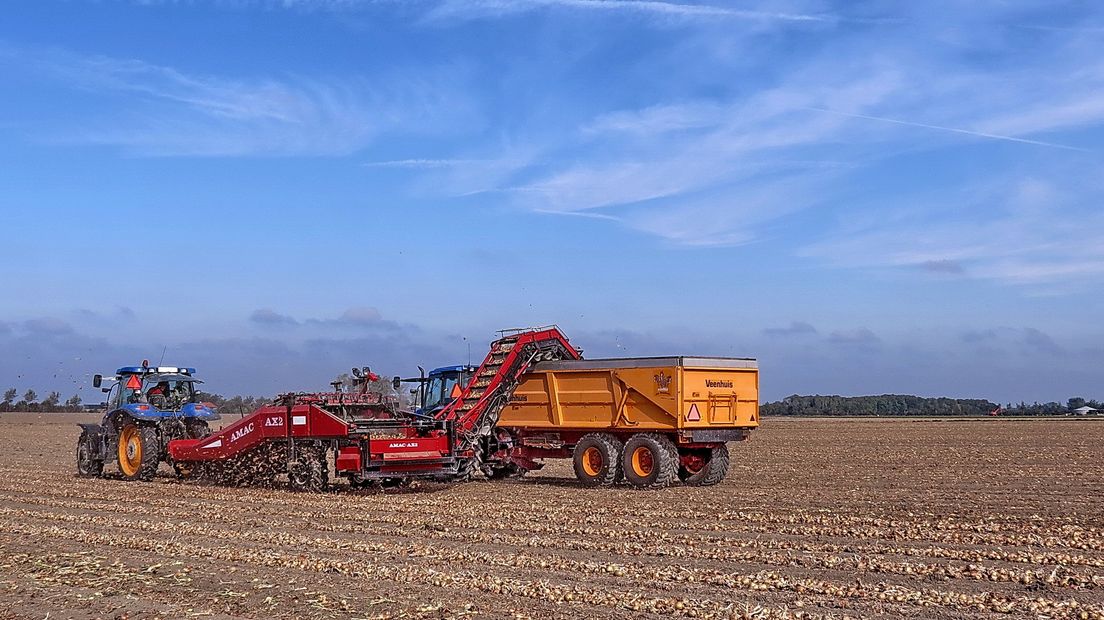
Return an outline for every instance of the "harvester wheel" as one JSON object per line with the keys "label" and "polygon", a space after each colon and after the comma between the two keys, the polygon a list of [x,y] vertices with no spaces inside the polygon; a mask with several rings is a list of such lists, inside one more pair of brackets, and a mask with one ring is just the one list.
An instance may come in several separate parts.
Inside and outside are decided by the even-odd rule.
{"label": "harvester wheel", "polygon": [[612,435],[604,433],[593,433],[584,436],[576,444],[573,454],[573,463],[576,476],[581,483],[586,486],[612,485],[621,479],[622,475],[620,457],[623,446],[621,441]]}
{"label": "harvester wheel", "polygon": [[680,450],[680,457],[679,478],[686,484],[694,486],[711,486],[719,483],[726,477],[729,466],[729,452],[726,444],[721,444],[712,448],[702,449]]}
{"label": "harvester wheel", "polygon": [[290,487],[295,490],[310,492],[320,492],[325,490],[328,476],[328,469],[324,459],[315,453],[305,452],[296,459],[288,463],[288,477]]}
{"label": "harvester wheel", "polygon": [[474,479],[476,472],[483,473],[484,462],[480,450],[475,450],[473,456],[461,460],[458,466],[457,474],[455,475],[454,480],[460,482],[468,482]]}
{"label": "harvester wheel", "polygon": [[102,460],[94,457],[95,452],[92,443],[94,437],[83,431],[78,441],[76,454],[78,474],[82,476],[95,477],[102,475],[104,464]]}
{"label": "harvester wheel", "polygon": [[155,475],[160,459],[160,451],[156,428],[146,425],[139,425],[132,421],[127,421],[119,432],[117,454],[119,469],[123,477],[128,480],[151,480]]}
{"label": "harvester wheel", "polygon": [[499,480],[511,478],[519,478],[525,474],[527,470],[519,466],[515,463],[509,462],[509,463],[494,465],[488,465],[484,467],[484,475],[491,480]]}
{"label": "harvester wheel", "polygon": [[354,489],[376,489],[381,488],[381,484],[379,480],[370,478],[366,478],[360,474],[354,474],[348,477],[349,486]]}
{"label": "harvester wheel", "polygon": [[633,436],[626,442],[622,454],[622,463],[625,479],[631,484],[639,488],[656,488],[669,486],[676,480],[680,461],[678,451],[673,442],[667,437],[657,434],[638,434]]}

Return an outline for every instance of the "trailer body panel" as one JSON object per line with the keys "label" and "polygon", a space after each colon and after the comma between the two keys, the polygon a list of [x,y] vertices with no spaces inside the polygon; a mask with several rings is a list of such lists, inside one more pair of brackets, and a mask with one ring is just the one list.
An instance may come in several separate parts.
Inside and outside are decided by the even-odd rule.
{"label": "trailer body panel", "polygon": [[524,375],[499,420],[500,427],[533,431],[601,430],[629,432],[683,432],[733,430],[750,431],[758,426],[758,369],[755,360],[740,358],[665,357],[661,358],[574,360],[537,364]]}

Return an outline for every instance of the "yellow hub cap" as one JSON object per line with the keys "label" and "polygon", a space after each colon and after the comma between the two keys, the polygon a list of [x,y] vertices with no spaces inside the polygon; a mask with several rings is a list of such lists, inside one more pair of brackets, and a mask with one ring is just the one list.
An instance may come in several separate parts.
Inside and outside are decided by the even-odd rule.
{"label": "yellow hub cap", "polygon": [[142,460],[142,449],[141,436],[139,430],[134,424],[125,426],[120,435],[118,449],[118,459],[120,468],[125,475],[129,476],[133,476],[137,474],[141,466]]}
{"label": "yellow hub cap", "polygon": [[582,456],[581,463],[584,471],[588,476],[595,477],[599,475],[603,465],[603,458],[599,449],[595,447],[589,447],[584,452]]}
{"label": "yellow hub cap", "polygon": [[647,477],[652,473],[654,465],[652,452],[646,447],[642,446],[636,448],[631,455],[631,465],[635,474],[640,477]]}

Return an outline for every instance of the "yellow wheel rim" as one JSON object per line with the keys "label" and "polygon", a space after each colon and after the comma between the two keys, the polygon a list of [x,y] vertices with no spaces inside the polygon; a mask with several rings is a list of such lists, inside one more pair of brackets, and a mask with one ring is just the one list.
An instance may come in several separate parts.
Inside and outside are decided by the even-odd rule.
{"label": "yellow wheel rim", "polygon": [[636,448],[633,452],[631,458],[631,465],[635,474],[640,477],[647,477],[652,473],[654,466],[652,452],[646,447],[642,446]]}
{"label": "yellow wheel rim", "polygon": [[584,471],[588,476],[595,477],[599,475],[603,465],[603,458],[599,449],[595,447],[589,447],[584,452],[581,459],[581,463]]}
{"label": "yellow wheel rim", "polygon": [[140,468],[142,461],[142,446],[140,433],[138,429],[135,425],[131,424],[125,427],[120,434],[118,448],[118,460],[121,471],[128,476],[133,476],[137,474]]}

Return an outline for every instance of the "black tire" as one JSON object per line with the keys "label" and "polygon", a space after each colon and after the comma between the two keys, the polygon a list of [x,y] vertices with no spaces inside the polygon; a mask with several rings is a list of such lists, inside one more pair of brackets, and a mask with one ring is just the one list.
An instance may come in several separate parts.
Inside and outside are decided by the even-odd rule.
{"label": "black tire", "polygon": [[324,458],[316,452],[304,451],[298,458],[288,463],[287,474],[288,472],[289,485],[293,490],[309,492],[321,492],[325,490],[328,480],[328,468]]}
{"label": "black tire", "polygon": [[649,433],[633,435],[625,444],[621,458],[624,477],[629,483],[638,488],[659,488],[669,486],[677,480],[680,460],[677,449],[670,439],[662,435]]}
{"label": "black tire", "polygon": [[383,487],[378,479],[366,478],[359,474],[354,474],[347,477],[350,488],[355,489],[379,489]]}
{"label": "black tire", "polygon": [[515,463],[509,462],[510,463],[498,464],[491,466],[489,465],[484,467],[484,475],[491,480],[500,480],[512,478],[519,478],[525,474],[528,470],[524,469]]}
{"label": "black tire", "polygon": [[680,451],[680,457],[688,453],[699,458],[705,463],[696,471],[692,471],[683,464],[680,458],[679,477],[685,484],[693,486],[711,486],[723,481],[727,474],[729,466],[729,452],[726,444],[721,444],[711,448]]}
{"label": "black tire", "polygon": [[187,438],[194,439],[203,439],[211,434],[210,428],[208,424],[205,420],[193,419],[189,419],[185,421],[185,426]]}
{"label": "black tire", "polygon": [[461,458],[458,467],[457,472],[453,479],[459,482],[468,482],[473,481],[477,473],[484,474],[484,463],[482,451],[477,447],[474,451],[472,456],[468,458]]}
{"label": "black tire", "polygon": [[[78,474],[87,477],[98,477],[102,475],[104,464],[102,459],[95,458],[96,451],[92,445],[93,437],[86,432],[82,432],[77,444],[76,457]],[[97,436],[96,440],[100,440]]]}
{"label": "black tire", "polygon": [[572,459],[576,478],[585,486],[592,487],[613,485],[622,478],[621,455],[623,444],[617,437],[607,433],[594,433],[583,436],[575,445]]}
{"label": "black tire", "polygon": [[139,424],[135,421],[127,419],[120,428],[117,444],[117,461],[121,476],[127,480],[140,480],[147,481],[154,479],[160,460],[160,443],[156,427],[146,424]]}

